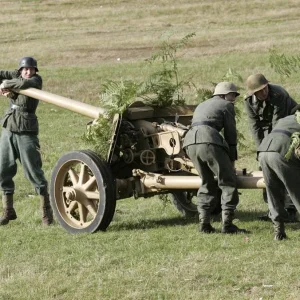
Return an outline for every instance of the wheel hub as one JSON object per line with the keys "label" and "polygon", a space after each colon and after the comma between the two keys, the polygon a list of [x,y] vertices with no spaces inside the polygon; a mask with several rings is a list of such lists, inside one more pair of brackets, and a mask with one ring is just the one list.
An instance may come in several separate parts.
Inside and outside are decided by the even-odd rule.
{"label": "wheel hub", "polygon": [[76,198],[76,190],[73,188],[72,188],[65,193],[66,201],[70,202],[75,200]]}

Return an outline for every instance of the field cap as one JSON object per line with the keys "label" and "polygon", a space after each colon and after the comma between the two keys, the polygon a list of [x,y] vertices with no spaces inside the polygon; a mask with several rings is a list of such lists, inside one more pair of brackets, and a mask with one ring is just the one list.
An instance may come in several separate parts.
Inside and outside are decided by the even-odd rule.
{"label": "field cap", "polygon": [[269,82],[265,77],[263,74],[258,73],[258,74],[251,75],[248,77],[246,82],[247,90],[248,95],[250,96],[266,87],[267,86]]}
{"label": "field cap", "polygon": [[227,95],[229,93],[235,93],[237,97],[238,96],[241,94],[237,92],[237,88],[233,83],[229,82],[221,82],[216,85],[215,90],[213,96],[218,95]]}

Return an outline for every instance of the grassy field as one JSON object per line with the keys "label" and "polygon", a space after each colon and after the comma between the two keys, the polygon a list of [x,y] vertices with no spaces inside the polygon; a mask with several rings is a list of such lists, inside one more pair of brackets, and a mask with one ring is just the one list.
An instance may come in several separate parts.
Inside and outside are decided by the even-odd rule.
{"label": "grassy field", "polygon": [[[87,299],[248,299],[299,299],[300,282],[299,277],[300,253],[300,224],[287,224],[288,241],[274,242],[272,224],[256,220],[266,209],[260,190],[242,190],[235,223],[251,232],[246,235],[227,236],[219,234],[206,235],[198,233],[196,220],[184,220],[173,205],[157,199],[127,199],[118,202],[115,216],[106,233],[71,235],[57,224],[48,228],[42,227],[38,198],[20,168],[15,180],[17,220],[0,229],[0,300],[59,299],[64,300]],[[40,72],[44,80],[44,90],[92,104],[98,104],[101,85],[106,79],[124,79],[143,80],[149,72],[144,61],[159,47],[161,39],[168,35],[177,40],[194,31],[196,35],[181,54],[180,69],[182,76],[191,77],[198,87],[212,88],[212,82],[220,82],[230,67],[245,79],[251,74],[262,71],[271,82],[283,85],[298,103],[300,98],[298,86],[300,75],[296,73],[286,79],[274,72],[269,63],[269,50],[274,47],[281,53],[299,55],[300,29],[299,1],[269,0],[264,1],[170,0],[135,1],[131,0],[51,0],[1,1],[0,38],[0,70],[15,69],[21,56],[33,55],[38,61]],[[50,181],[52,167],[62,154],[71,150],[88,148],[82,139],[88,118],[41,102],[38,111],[44,170]],[[238,168],[257,169],[254,144],[248,132],[246,119],[244,114],[239,127],[246,138],[247,149],[239,152]],[[7,98],[1,97],[0,112],[3,113],[7,106]],[[240,84],[241,92],[245,93],[244,86]],[[215,226],[220,230],[220,221]]]}

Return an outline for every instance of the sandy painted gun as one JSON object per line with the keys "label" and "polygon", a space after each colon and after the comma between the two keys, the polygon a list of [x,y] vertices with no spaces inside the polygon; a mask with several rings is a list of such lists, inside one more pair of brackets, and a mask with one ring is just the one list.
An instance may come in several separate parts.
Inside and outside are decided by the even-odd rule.
{"label": "sandy painted gun", "polygon": [[[68,231],[72,233],[85,232],[94,232],[98,230],[104,230],[109,226],[115,211],[116,201],[130,197],[141,198],[147,198],[156,195],[169,194],[176,207],[184,216],[195,215],[198,207],[192,201],[201,183],[201,179],[193,165],[182,149],[182,139],[186,129],[190,124],[195,106],[177,106],[165,108],[153,108],[139,102],[130,106],[123,115],[116,118],[111,122],[114,130],[111,140],[110,150],[106,159],[100,158],[96,153],[89,150],[74,151],[63,154],[54,167],[52,172],[50,190],[52,207],[60,224]],[[17,92],[83,115],[95,119],[106,113],[104,109],[44,91],[31,88]],[[259,189],[265,187],[262,171],[248,172],[244,170],[237,170],[237,184],[239,189]]]}

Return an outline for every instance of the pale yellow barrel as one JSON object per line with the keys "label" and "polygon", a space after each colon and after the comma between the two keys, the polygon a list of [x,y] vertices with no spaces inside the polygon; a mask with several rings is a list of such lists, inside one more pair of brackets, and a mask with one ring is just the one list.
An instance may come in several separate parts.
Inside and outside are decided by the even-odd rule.
{"label": "pale yellow barrel", "polygon": [[55,105],[83,115],[91,118],[96,119],[101,115],[105,114],[105,109],[98,107],[85,103],[65,97],[54,94],[41,90],[33,88],[22,90],[18,90],[17,92],[24,95]]}

